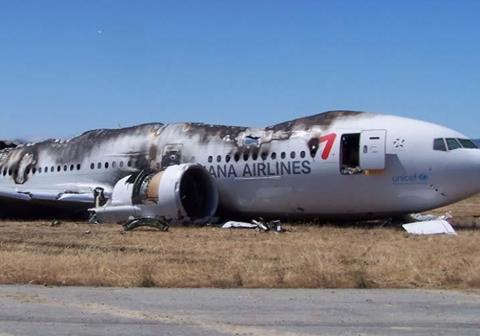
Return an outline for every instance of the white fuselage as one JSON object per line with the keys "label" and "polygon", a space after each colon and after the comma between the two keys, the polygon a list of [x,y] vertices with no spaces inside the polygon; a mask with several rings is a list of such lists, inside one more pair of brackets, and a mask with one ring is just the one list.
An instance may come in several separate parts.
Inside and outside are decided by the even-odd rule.
{"label": "white fuselage", "polygon": [[103,187],[107,196],[119,179],[142,169],[160,169],[171,164],[193,162],[202,164],[215,179],[219,191],[220,211],[247,216],[281,217],[334,216],[377,217],[423,211],[458,201],[480,191],[480,150],[463,148],[451,150],[434,150],[434,139],[466,139],[463,135],[447,128],[425,122],[393,116],[366,113],[350,116],[337,116],[325,124],[309,124],[300,119],[290,125],[259,129],[226,127],[202,125],[198,129],[194,124],[144,125],[130,133],[102,138],[100,133],[88,139],[88,151],[75,149],[75,154],[65,154],[70,146],[82,147],[82,143],[74,139],[66,142],[52,142],[34,150],[35,145],[23,146],[0,155],[0,190],[67,190],[75,192],[90,192],[97,187]]}

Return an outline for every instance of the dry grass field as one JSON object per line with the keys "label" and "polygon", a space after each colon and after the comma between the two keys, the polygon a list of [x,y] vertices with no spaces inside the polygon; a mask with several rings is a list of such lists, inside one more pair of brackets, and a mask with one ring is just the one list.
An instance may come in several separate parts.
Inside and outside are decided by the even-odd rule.
{"label": "dry grass field", "polygon": [[[0,225],[0,284],[27,283],[53,285],[132,286],[185,287],[230,287],[383,288],[435,288],[480,289],[480,230],[462,229],[457,236],[408,236],[399,228],[360,228],[324,225],[288,225],[286,234],[237,230],[226,230],[212,227],[198,228],[173,227],[168,233],[150,229],[139,229],[125,233],[118,225],[91,225],[83,223],[65,222],[53,227],[47,222],[22,222],[2,221]],[[476,221],[476,209],[480,199],[478,197],[439,211],[451,210],[456,217]]]}

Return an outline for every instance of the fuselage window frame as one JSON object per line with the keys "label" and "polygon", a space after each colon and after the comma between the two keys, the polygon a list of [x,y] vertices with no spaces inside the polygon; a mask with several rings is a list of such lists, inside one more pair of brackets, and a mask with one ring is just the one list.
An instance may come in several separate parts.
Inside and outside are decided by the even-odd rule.
{"label": "fuselage window frame", "polygon": [[459,138],[457,139],[460,144],[461,144],[463,148],[468,149],[478,149],[478,147],[472,140],[468,139]]}
{"label": "fuselage window frame", "polygon": [[450,151],[462,148],[462,147],[459,141],[455,138],[445,138],[448,150]]}
{"label": "fuselage window frame", "polygon": [[436,138],[435,140],[434,138],[433,149],[436,151],[442,151],[446,152],[447,151],[447,147],[443,138]]}

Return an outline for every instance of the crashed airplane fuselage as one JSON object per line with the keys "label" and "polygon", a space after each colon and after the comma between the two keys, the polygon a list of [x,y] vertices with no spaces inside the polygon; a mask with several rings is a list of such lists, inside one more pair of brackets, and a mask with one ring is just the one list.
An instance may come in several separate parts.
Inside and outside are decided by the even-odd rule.
{"label": "crashed airplane fuselage", "polygon": [[214,216],[284,218],[325,217],[345,217],[366,218],[392,216],[431,209],[460,200],[480,191],[480,152],[473,143],[460,133],[438,125],[406,118],[378,114],[346,111],[331,111],[263,128],[254,128],[210,125],[198,123],[146,124],[127,128],[94,130],[68,140],[49,140],[0,150],[0,214],[24,214],[27,209],[67,209],[72,212],[89,210],[101,221],[121,221],[130,218],[165,218],[183,223],[206,223]]}

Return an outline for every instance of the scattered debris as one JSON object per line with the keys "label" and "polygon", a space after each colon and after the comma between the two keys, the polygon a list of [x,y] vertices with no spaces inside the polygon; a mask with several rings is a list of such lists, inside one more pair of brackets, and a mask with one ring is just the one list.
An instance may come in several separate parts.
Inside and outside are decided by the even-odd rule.
{"label": "scattered debris", "polygon": [[421,222],[425,221],[440,220],[445,220],[447,221],[453,218],[451,212],[448,212],[441,216],[438,216],[430,214],[410,214],[409,217],[412,221]]}
{"label": "scattered debris", "polygon": [[258,220],[252,220],[252,223],[235,221],[228,221],[222,225],[222,228],[227,229],[231,229],[235,228],[242,229],[253,229],[264,232],[268,231],[272,231],[278,233],[287,232],[282,226],[280,220],[276,220],[267,222],[262,218]]}
{"label": "scattered debris", "polygon": [[408,223],[401,226],[410,234],[423,235],[446,234],[451,235],[456,235],[456,233],[452,226],[449,222],[453,217],[450,211],[444,214],[446,215],[439,216],[428,214],[411,214],[408,218],[416,222]]}
{"label": "scattered debris", "polygon": [[457,235],[457,234],[449,222],[445,220],[441,219],[431,220],[411,223],[402,225],[402,226],[409,234],[424,235],[444,234],[451,235]]}
{"label": "scattered debris", "polygon": [[229,221],[222,225],[222,228],[227,229],[237,228],[246,229],[255,229],[259,226],[258,225],[250,223],[245,222],[233,221]]}
{"label": "scattered debris", "polygon": [[128,231],[142,226],[146,226],[156,228],[162,231],[168,231],[169,227],[169,224],[171,220],[169,220],[164,217],[160,218],[136,218],[128,221],[127,223],[123,224],[123,227],[124,231]]}
{"label": "scattered debris", "polygon": [[55,227],[60,225],[62,223],[58,220],[53,220],[50,224],[51,227]]}
{"label": "scattered debris", "polygon": [[85,234],[90,234],[91,232],[92,231],[88,230],[83,233]]}

